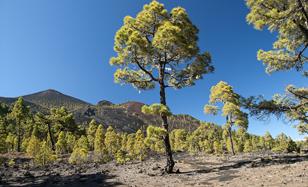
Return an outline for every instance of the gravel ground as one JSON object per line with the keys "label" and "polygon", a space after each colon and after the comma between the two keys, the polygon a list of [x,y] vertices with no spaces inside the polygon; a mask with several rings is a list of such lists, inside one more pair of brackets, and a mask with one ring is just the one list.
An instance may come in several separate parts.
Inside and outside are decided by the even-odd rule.
{"label": "gravel ground", "polygon": [[72,187],[87,186],[142,186],[146,187],[157,186],[186,186],[234,186],[238,187],[243,186],[277,186],[308,187],[308,155],[244,155],[217,157],[215,156],[191,156],[187,154],[178,154],[175,156],[176,166],[175,170],[179,170],[179,173],[169,174],[162,174],[162,167],[164,164],[164,158],[160,157],[152,158],[142,162],[129,163],[125,165],[118,165],[112,162],[107,164],[97,164],[93,163],[76,166],[70,165],[64,162],[58,162],[52,165],[41,167],[32,167],[26,164],[18,164],[13,167],[3,166],[0,169],[0,186],[42,186],[46,187],[57,186],[68,186]]}

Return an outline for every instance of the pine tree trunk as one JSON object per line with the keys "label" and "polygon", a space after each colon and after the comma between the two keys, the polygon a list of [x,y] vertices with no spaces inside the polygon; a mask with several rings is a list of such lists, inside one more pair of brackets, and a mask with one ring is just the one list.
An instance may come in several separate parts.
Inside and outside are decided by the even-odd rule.
{"label": "pine tree trunk", "polygon": [[[163,122],[163,126],[164,128],[167,132],[165,136],[164,137],[164,142],[166,154],[167,160],[166,167],[165,165],[165,170],[167,173],[171,173],[175,164],[172,156],[172,152],[169,137],[168,120],[166,115],[162,115],[161,117]],[[165,96],[164,87],[163,90],[160,91],[161,103],[161,104],[166,105],[165,98]]]}
{"label": "pine tree trunk", "polygon": [[[169,127],[168,120],[168,119],[166,115],[161,115],[161,116],[163,123],[163,127],[167,132],[167,133],[163,138],[164,143],[165,147],[165,153],[167,158],[167,162],[165,168],[165,172],[168,173],[172,173],[175,163],[173,159],[172,153],[169,136],[169,132],[168,125]],[[160,82],[159,80],[160,88],[160,103],[166,106],[166,102],[165,87],[163,79],[164,74],[163,69],[162,67],[160,70]]]}
{"label": "pine tree trunk", "polygon": [[48,132],[49,134],[52,147],[52,150],[55,151],[55,144],[51,130],[51,127],[49,122],[47,122],[48,128]]}
{"label": "pine tree trunk", "polygon": [[18,119],[17,124],[18,122],[17,136],[17,152],[21,152],[21,123]]}
{"label": "pine tree trunk", "polygon": [[233,155],[235,155],[234,147],[233,143],[232,134],[232,130],[230,126],[228,129],[229,135],[231,146],[231,150]]}

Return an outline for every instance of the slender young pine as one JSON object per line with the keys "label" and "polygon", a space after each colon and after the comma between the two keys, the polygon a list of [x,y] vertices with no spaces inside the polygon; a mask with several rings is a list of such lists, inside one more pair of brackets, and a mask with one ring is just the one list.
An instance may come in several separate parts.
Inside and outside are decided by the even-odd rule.
{"label": "slender young pine", "polygon": [[21,152],[21,149],[22,139],[24,135],[25,127],[27,118],[29,118],[29,107],[26,106],[22,97],[19,97],[17,101],[15,102],[11,112],[9,115],[9,119],[11,119],[14,123],[16,126],[16,130],[15,134],[17,135],[17,152]]}
{"label": "slender young pine", "polygon": [[232,138],[232,129],[233,125],[235,125],[244,130],[246,130],[248,126],[248,115],[240,110],[240,106],[239,95],[234,92],[232,87],[225,82],[221,81],[219,83],[211,88],[211,92],[210,96],[209,105],[205,105],[204,110],[205,113],[213,114],[216,115],[218,111],[219,107],[214,104],[220,102],[224,105],[221,109],[222,113],[222,116],[226,117],[226,128],[230,139],[231,147],[232,154],[235,155],[233,139]]}

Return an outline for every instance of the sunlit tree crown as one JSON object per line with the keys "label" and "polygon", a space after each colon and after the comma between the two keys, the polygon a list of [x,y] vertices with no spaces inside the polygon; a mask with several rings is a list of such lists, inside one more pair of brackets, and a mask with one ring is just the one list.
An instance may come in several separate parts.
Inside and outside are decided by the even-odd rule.
{"label": "sunlit tree crown", "polygon": [[144,114],[159,115],[157,116],[164,115],[169,116],[173,114],[171,113],[170,109],[166,106],[161,104],[155,103],[156,104],[148,105],[150,106],[145,105],[142,107],[142,111]]}
{"label": "sunlit tree crown", "polygon": [[305,51],[308,46],[308,4],[306,0],[247,0],[247,5],[250,9],[250,12],[247,16],[247,21],[251,24],[253,24],[255,28],[261,30],[266,27],[272,32],[278,33],[278,38],[273,44],[273,50],[266,51],[262,50],[258,50],[258,59],[262,61],[267,66],[266,71],[270,73],[275,71],[284,70],[288,70],[294,68],[299,71],[304,69],[304,64],[308,61]]}
{"label": "sunlit tree crown", "polygon": [[202,74],[208,73],[213,71],[213,67],[210,65],[211,61],[211,56],[207,53],[199,54],[199,49],[197,43],[198,39],[197,35],[198,31],[197,27],[192,24],[185,9],[180,7],[174,8],[169,12],[164,8],[164,5],[156,1],[152,2],[144,6],[142,11],[138,13],[136,17],[126,16],[123,25],[116,34],[115,39],[114,49],[117,53],[117,56],[110,59],[110,64],[121,67],[114,73],[115,81],[119,83],[129,83],[139,89],[151,89],[155,87],[155,81],[158,82],[159,67],[163,69],[165,75],[164,80],[168,83],[168,87],[180,88],[188,86],[194,85],[194,81],[202,78]]}
{"label": "sunlit tree crown", "polygon": [[[241,111],[240,106],[239,95],[234,92],[232,87],[225,82],[221,81],[219,83],[211,88],[211,90],[209,102],[210,104],[205,105],[204,110],[204,112],[208,114],[212,114],[216,115],[220,109],[222,113],[222,117],[223,116],[230,118],[226,125],[231,125],[230,123],[234,124],[245,129],[247,129],[248,123],[248,115],[245,113]],[[219,103],[219,102],[223,104],[222,108],[221,109],[215,104]]]}

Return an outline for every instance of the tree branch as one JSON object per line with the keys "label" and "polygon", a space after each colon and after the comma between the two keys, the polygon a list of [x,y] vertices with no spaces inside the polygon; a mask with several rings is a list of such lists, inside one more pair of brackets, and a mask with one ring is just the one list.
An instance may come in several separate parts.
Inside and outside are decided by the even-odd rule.
{"label": "tree branch", "polygon": [[308,97],[304,96],[305,95],[300,95],[295,92],[292,91],[292,89],[288,89],[288,93],[289,92],[298,97],[302,99],[304,99],[308,100]]}
{"label": "tree branch", "polygon": [[159,80],[156,78],[148,71],[141,65],[137,58],[138,57],[135,57],[135,61],[139,68],[143,71],[148,75],[150,76],[152,80],[157,82]]}
{"label": "tree branch", "polygon": [[307,22],[308,22],[308,15],[301,1],[302,0],[297,0],[298,4],[300,7],[301,12],[303,13]]}
{"label": "tree branch", "polygon": [[302,50],[299,52],[298,56],[301,57],[306,49],[307,49],[308,45],[308,42],[307,42]]}

